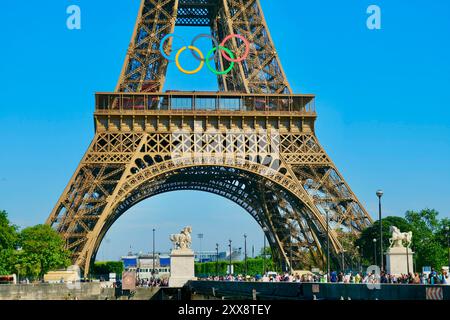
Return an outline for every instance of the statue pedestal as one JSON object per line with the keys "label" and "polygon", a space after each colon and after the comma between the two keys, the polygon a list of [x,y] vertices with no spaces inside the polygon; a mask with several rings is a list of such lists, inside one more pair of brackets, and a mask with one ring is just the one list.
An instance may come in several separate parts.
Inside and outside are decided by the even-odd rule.
{"label": "statue pedestal", "polygon": [[170,260],[170,269],[169,287],[182,287],[190,280],[195,280],[194,261],[194,252],[190,249],[175,249],[171,251]]}
{"label": "statue pedestal", "polygon": [[414,253],[410,248],[402,247],[393,247],[389,248],[386,254],[386,271],[390,274],[395,275],[408,274],[408,264],[409,266],[409,272],[414,274],[413,257]]}

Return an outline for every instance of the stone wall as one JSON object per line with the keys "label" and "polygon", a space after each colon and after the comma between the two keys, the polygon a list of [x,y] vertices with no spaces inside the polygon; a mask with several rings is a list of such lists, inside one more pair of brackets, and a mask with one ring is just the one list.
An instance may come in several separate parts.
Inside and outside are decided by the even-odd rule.
{"label": "stone wall", "polygon": [[44,284],[0,285],[0,300],[114,300],[118,298],[120,299],[141,300],[148,300],[152,298],[158,290],[158,288],[137,288],[133,295],[129,297],[125,296],[121,297],[116,297],[115,289],[110,286],[106,286],[105,283],[80,283],[76,285],[64,284]]}

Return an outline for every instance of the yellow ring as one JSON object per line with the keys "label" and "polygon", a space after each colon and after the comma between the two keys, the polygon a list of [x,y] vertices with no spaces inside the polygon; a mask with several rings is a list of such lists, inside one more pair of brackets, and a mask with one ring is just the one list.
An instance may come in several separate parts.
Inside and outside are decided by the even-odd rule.
{"label": "yellow ring", "polygon": [[[180,71],[186,74],[190,75],[198,73],[203,67],[204,65],[204,57],[201,51],[196,47],[192,46],[187,46],[189,47],[184,46],[178,51],[175,59],[176,65]],[[200,55],[201,61],[199,66],[197,69],[189,71],[182,68],[180,64],[179,59],[180,54],[186,50],[188,48],[194,51]]]}

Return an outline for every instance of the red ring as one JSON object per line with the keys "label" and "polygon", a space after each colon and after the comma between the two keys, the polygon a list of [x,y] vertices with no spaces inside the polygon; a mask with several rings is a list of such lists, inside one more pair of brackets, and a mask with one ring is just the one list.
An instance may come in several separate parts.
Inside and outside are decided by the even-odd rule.
{"label": "red ring", "polygon": [[222,55],[227,61],[232,62],[238,63],[244,61],[248,56],[250,52],[250,44],[248,40],[241,35],[239,34],[230,34],[224,39],[220,45],[220,46],[224,47],[226,42],[232,38],[235,37],[241,39],[244,43],[246,47],[245,53],[244,54],[241,58],[235,59],[230,58],[225,51],[222,50]]}

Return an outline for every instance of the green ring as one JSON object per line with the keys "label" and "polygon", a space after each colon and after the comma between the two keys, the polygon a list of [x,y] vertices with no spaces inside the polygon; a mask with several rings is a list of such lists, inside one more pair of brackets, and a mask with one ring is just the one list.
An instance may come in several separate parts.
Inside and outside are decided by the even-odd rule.
{"label": "green ring", "polygon": [[235,58],[233,53],[227,48],[220,46],[219,47],[215,47],[210,50],[207,55],[206,60],[206,64],[209,70],[215,74],[218,75],[224,75],[229,73],[233,68],[235,64],[235,62],[231,62],[230,66],[229,68],[225,70],[220,72],[216,70],[212,67],[211,68],[209,59],[210,57],[218,48],[225,51],[231,58],[232,59],[234,59]]}

